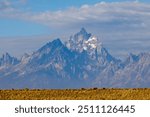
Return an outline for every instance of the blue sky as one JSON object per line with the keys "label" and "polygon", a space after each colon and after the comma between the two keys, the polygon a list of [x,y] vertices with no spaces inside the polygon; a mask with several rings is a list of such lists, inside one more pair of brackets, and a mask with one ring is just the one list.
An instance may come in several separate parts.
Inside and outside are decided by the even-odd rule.
{"label": "blue sky", "polygon": [[[5,4],[5,2],[9,4],[9,3],[11,4],[7,6],[10,7],[15,8],[18,10],[25,12],[34,12],[38,13],[42,12],[51,11],[65,10],[72,7],[80,8],[83,5],[93,5],[97,3],[105,1],[106,2],[114,2],[131,1],[137,1],[135,0],[21,0],[23,2],[18,2],[19,0],[4,0],[0,0],[1,1],[0,3],[4,1]],[[6,36],[26,36],[35,35],[46,34],[50,34],[51,30],[51,29],[38,23],[31,22],[23,20],[17,20],[19,19],[1,17],[0,20],[0,35],[1,37]],[[139,0],[142,2],[149,2],[149,0]],[[6,7],[5,5],[4,7]]]}
{"label": "blue sky", "polygon": [[[93,5],[102,1],[103,0],[36,0],[36,3],[35,0],[21,0],[23,2],[18,2],[19,0],[1,0],[0,4],[2,2],[9,5],[3,6],[7,8],[6,9],[10,7],[11,9],[11,7],[24,12],[34,12],[38,13],[42,12],[51,11],[65,10],[72,7],[77,7],[77,8],[81,7],[81,6],[86,4],[91,5]],[[46,34],[50,34],[50,32],[51,32],[49,28],[38,23],[31,22],[23,20],[19,20],[15,18],[9,18],[1,17],[0,20],[0,37],[17,36],[26,36],[35,35]],[[105,0],[108,2],[121,1],[119,0]],[[3,7],[2,5],[0,8]]]}
{"label": "blue sky", "polygon": [[137,53],[143,51],[149,51],[150,37],[149,30],[150,32],[150,24],[149,20],[150,18],[149,14],[150,10],[150,5],[149,0],[87,0],[0,0],[0,55],[5,52],[9,52],[11,54],[15,56],[21,56],[25,52],[31,52],[36,50],[45,43],[54,39],[58,37],[65,41],[69,38],[70,35],[80,30],[81,27],[86,27],[87,31],[92,33],[98,36],[107,48],[115,55],[119,56],[123,56],[128,53],[133,52]]}
{"label": "blue sky", "polygon": [[[21,0],[23,2],[18,2],[19,0],[1,0],[0,3],[2,2],[7,4],[7,1],[10,6],[8,5],[8,8],[11,7],[24,12],[26,11],[29,12],[34,12],[39,13],[37,12],[53,11],[64,10],[71,7],[79,7],[83,5],[84,4],[95,4],[101,1],[102,0]],[[46,34],[50,34],[51,30],[51,29],[47,27],[37,23],[25,21],[23,20],[14,19],[10,18],[1,17],[0,20],[0,37],[20,36],[28,36],[35,35]],[[3,7],[5,7],[7,8],[6,6]]]}

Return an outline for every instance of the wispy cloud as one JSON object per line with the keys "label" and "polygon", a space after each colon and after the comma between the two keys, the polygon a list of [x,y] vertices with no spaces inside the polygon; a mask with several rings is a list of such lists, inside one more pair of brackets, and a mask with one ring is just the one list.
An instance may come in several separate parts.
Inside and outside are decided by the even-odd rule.
{"label": "wispy cloud", "polygon": [[27,0],[1,0],[0,3],[0,16],[1,18],[6,17],[12,18],[16,17],[12,15],[18,14],[16,15],[20,15],[21,9],[20,11],[19,7],[26,4],[27,2]]}
{"label": "wispy cloud", "polygon": [[[9,18],[13,18],[23,20],[39,23],[49,27],[50,28],[59,32],[59,30],[64,31],[64,35],[66,31],[72,31],[79,29],[80,27],[84,27],[86,28],[91,32],[101,37],[102,35],[102,40],[115,54],[115,50],[120,49],[118,51],[124,50],[119,48],[121,44],[127,51],[131,51],[131,48],[135,48],[132,50],[136,50],[141,51],[141,48],[145,45],[146,46],[144,50],[150,50],[149,46],[150,44],[150,19],[150,4],[142,3],[137,1],[127,2],[113,2],[111,3],[101,2],[94,5],[84,5],[79,8],[77,8],[73,7],[62,11],[51,11],[41,12],[35,13],[31,11],[30,12],[20,11],[18,9],[14,9],[11,5],[7,0],[3,0],[3,2],[0,7],[1,10],[2,8],[2,12],[0,12],[0,18],[5,17]],[[137,44],[137,39],[141,39],[139,44],[139,40]]]}
{"label": "wispy cloud", "polygon": [[11,2],[7,0],[4,0],[0,1],[0,10],[1,12],[8,11],[12,10],[13,9],[11,5]]}
{"label": "wispy cloud", "polygon": [[29,14],[27,15],[31,15],[28,19],[28,20],[35,21],[45,24],[51,27],[59,27],[59,28],[63,26],[79,26],[76,24],[87,25],[99,24],[117,27],[123,27],[127,28],[129,27],[131,28],[146,27],[150,22],[148,19],[150,18],[150,5],[145,4],[137,2],[128,2],[108,3],[103,2],[93,5],[84,5],[80,7],[82,8],[71,8],[64,11],[59,11],[53,12],[49,11],[36,14]]}
{"label": "wispy cloud", "polygon": [[[137,2],[119,2],[109,3],[101,2],[94,5],[84,5],[79,8],[74,8],[74,7],[67,9],[63,11],[53,11],[55,12],[50,11],[35,13],[31,12],[33,11],[27,12],[15,12],[19,10],[14,11],[12,15],[11,16],[9,12],[3,16],[6,16],[12,18],[16,18],[16,16],[17,15],[21,17],[17,17],[18,18],[26,20],[35,21],[46,25],[52,27],[72,26],[76,26],[76,24],[90,24],[99,23],[104,25],[106,23],[112,26],[113,24],[116,28],[116,26],[126,26],[135,28],[140,27],[146,27],[146,24],[150,22],[149,20],[147,20],[150,16],[150,5],[148,4]],[[0,8],[3,9],[12,8],[14,7],[14,3],[10,2],[7,0],[3,0],[0,5],[1,5]],[[20,0],[23,1],[27,1],[25,0]],[[0,13],[0,14],[4,14],[2,13]]]}

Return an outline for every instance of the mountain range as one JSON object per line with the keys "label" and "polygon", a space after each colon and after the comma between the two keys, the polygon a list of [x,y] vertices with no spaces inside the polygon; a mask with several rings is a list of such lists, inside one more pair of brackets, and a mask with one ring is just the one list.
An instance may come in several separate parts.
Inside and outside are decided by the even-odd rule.
{"label": "mountain range", "polygon": [[18,59],[9,55],[8,53],[4,53],[0,59],[0,89],[23,88],[52,88],[56,89],[69,88],[79,88],[83,87],[87,88],[92,87],[98,87],[121,88],[133,88],[150,87],[150,53],[141,53],[138,55],[131,54],[123,61],[112,56],[103,45],[100,40],[96,36],[92,34],[87,32],[83,27],[79,32],[72,36],[64,43],[58,38],[46,44],[42,47],[36,51],[31,54],[24,54],[21,59]]}

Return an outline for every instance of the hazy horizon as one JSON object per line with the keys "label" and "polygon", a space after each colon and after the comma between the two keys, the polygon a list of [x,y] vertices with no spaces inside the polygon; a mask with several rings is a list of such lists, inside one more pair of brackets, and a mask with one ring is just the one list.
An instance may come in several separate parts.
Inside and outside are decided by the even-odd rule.
{"label": "hazy horizon", "polygon": [[56,38],[59,38],[65,41],[69,39],[69,37],[77,32],[83,27],[90,33],[94,34],[100,39],[103,44],[113,56],[124,57],[130,53],[150,52],[149,44],[150,46],[150,20],[150,4],[148,0],[111,0],[96,0],[68,1],[64,2],[64,0],[47,0],[43,1],[37,0],[36,3],[32,1],[28,0],[19,0],[21,1],[13,0],[1,0],[0,5],[0,56],[6,52],[10,53],[12,56],[21,57],[25,53],[31,53],[35,51],[47,43],[51,41]]}

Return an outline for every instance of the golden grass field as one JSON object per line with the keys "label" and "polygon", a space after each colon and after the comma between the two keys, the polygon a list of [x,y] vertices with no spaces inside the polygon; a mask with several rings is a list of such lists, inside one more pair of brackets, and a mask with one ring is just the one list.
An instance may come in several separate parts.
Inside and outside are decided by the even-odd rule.
{"label": "golden grass field", "polygon": [[144,88],[146,89],[103,89],[105,88],[101,89],[94,88],[92,89],[73,89],[55,90],[41,90],[37,89],[33,90],[26,89],[18,90],[0,90],[0,100],[150,100],[150,89]]}

